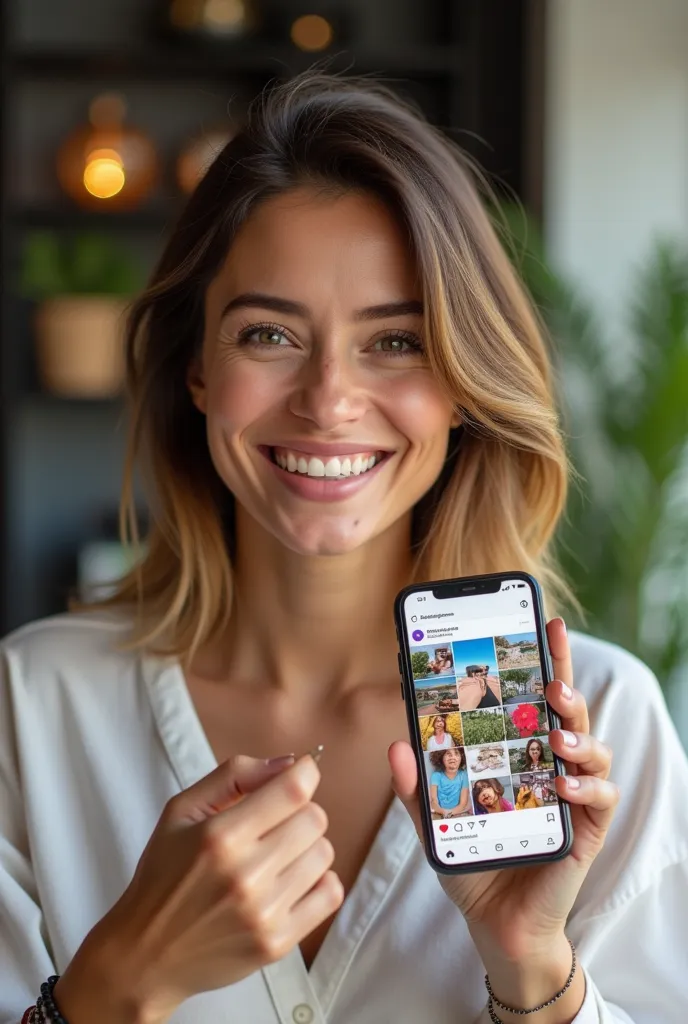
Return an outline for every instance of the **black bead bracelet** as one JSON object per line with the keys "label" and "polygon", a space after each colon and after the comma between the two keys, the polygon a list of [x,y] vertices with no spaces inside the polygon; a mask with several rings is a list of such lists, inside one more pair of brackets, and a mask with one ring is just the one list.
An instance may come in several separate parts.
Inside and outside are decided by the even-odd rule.
{"label": "black bead bracelet", "polygon": [[494,996],[488,976],[485,976],[485,984],[489,995],[488,1004],[488,1011],[492,1024],[503,1024],[493,1008],[495,1004],[502,1010],[518,1016],[530,1015],[550,1006],[559,1000],[569,988],[573,980],[577,966],[577,959],[575,945],[567,938],[572,952],[572,966],[568,977],[563,987],[550,999],[530,1009],[519,1009],[507,1006]]}
{"label": "black bead bracelet", "polygon": [[55,1003],[53,995],[53,991],[59,979],[59,975],[52,975],[40,986],[41,996],[37,1003],[37,1008],[39,1019],[39,1024],[45,1021],[48,1024],[68,1024],[67,1020],[61,1015]]}

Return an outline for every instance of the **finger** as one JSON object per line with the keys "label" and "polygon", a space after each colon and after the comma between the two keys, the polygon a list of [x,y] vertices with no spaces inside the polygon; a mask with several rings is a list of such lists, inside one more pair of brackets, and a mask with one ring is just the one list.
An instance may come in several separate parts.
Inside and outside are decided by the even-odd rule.
{"label": "finger", "polygon": [[388,757],[392,774],[392,783],[394,791],[406,808],[416,828],[418,835],[422,837],[422,830],[418,794],[418,772],[416,758],[410,745],[405,741],[395,741],[389,748]]}
{"label": "finger", "polygon": [[573,687],[573,669],[566,627],[563,619],[559,617],[551,620],[547,625],[547,636],[552,662],[554,678],[564,681],[569,687]]}
{"label": "finger", "polygon": [[274,879],[274,897],[276,906],[289,911],[314,888],[334,863],[335,851],[330,841],[325,837],[320,837],[312,846]]}
{"label": "finger", "polygon": [[254,791],[294,763],[293,755],[266,760],[240,755],[228,759],[199,781],[171,799],[166,809],[167,820],[181,823],[186,821],[199,822],[205,820],[234,805],[244,796]]}
{"label": "finger", "polygon": [[252,794],[218,817],[218,828],[231,824],[231,828],[238,841],[242,840],[242,832],[246,839],[258,839],[292,816],[311,800],[320,781],[320,772],[314,759],[309,755],[304,755],[290,767],[285,769]]}
{"label": "finger", "polygon": [[562,722],[562,727],[573,732],[589,732],[589,718],[587,704],[580,691],[574,690],[559,678],[549,683],[546,690],[546,698],[548,703],[556,713],[560,715]]}
{"label": "finger", "polygon": [[572,732],[561,728],[550,732],[548,738],[552,750],[570,765],[575,765],[576,770],[575,774],[595,776],[604,779],[608,777],[611,768],[612,758],[612,750],[590,734]]}
{"label": "finger", "polygon": [[558,776],[555,781],[556,788],[560,797],[573,805],[584,807],[590,820],[596,829],[607,830],[619,799],[619,788],[610,781],[588,776]]}
{"label": "finger", "polygon": [[316,927],[339,909],[343,901],[345,893],[343,885],[334,871],[328,870],[318,881],[314,887],[298,902],[293,907],[290,915],[293,931],[299,936],[298,941],[310,933]]}
{"label": "finger", "polygon": [[319,805],[310,802],[289,818],[261,837],[251,856],[260,863],[260,870],[268,877],[277,875],[299,858],[327,832],[328,820],[326,813]]}

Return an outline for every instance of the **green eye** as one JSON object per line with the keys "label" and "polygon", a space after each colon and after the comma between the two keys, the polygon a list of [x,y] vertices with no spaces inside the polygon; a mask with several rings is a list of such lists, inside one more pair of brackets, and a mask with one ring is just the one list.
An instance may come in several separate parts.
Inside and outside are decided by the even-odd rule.
{"label": "green eye", "polygon": [[423,353],[423,348],[421,342],[416,336],[412,335],[391,334],[377,340],[373,346],[373,350],[392,356],[397,355],[405,355],[411,353]]}
{"label": "green eye", "polygon": [[277,331],[269,329],[262,329],[254,333],[256,333],[258,341],[261,345],[278,346],[282,344],[286,340],[284,335]]}

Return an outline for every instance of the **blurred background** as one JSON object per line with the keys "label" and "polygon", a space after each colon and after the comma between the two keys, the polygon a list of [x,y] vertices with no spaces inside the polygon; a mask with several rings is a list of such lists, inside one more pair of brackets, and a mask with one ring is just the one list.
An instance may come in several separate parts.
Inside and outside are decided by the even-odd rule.
{"label": "blurred background", "polygon": [[248,101],[264,86],[323,60],[333,70],[375,75],[415,102],[485,167],[498,191],[497,222],[553,334],[571,452],[580,476],[559,541],[563,561],[586,616],[584,628],[632,649],[655,669],[684,742],[688,735],[688,4],[682,0],[407,0],[60,0],[4,0],[0,4],[2,64],[1,138],[0,540],[4,570],[0,584],[0,632],[64,608],[71,589],[116,576],[126,563],[115,531],[123,445],[121,322],[128,298],[141,286],[185,197],[240,121]]}

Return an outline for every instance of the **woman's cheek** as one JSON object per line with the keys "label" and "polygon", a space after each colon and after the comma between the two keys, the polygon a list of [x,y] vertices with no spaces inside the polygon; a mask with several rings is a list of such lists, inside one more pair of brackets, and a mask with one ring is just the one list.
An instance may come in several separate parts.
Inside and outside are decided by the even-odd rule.
{"label": "woman's cheek", "polygon": [[408,375],[405,380],[400,380],[389,396],[385,394],[385,413],[400,432],[415,444],[426,446],[440,440],[443,460],[445,438],[450,426],[452,414],[451,405],[440,389],[434,378],[426,370]]}

